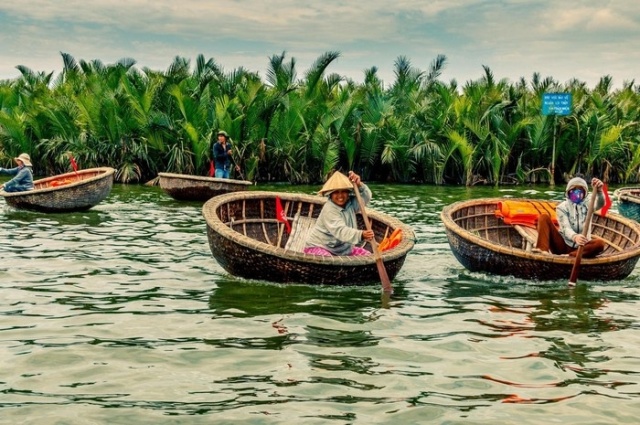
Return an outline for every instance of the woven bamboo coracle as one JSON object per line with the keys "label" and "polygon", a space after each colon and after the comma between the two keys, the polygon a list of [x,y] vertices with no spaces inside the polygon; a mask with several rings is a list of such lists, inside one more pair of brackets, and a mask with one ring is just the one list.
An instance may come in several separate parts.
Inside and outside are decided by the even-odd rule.
{"label": "woven bamboo coracle", "polygon": [[115,170],[109,167],[99,167],[62,174],[34,181],[34,190],[19,192],[0,192],[0,196],[4,197],[7,204],[15,208],[32,210],[44,212],[69,212],[86,210],[96,205],[106,198],[111,192]]}
{"label": "woven bamboo coracle", "polygon": [[[514,226],[505,223],[495,215],[499,202],[506,200],[501,198],[488,198],[457,202],[444,208],[441,215],[453,254],[463,266],[472,271],[478,271],[501,275],[510,275],[524,279],[545,280],[569,279],[574,262],[574,257],[533,252],[526,249],[528,241]],[[618,280],[627,277],[635,267],[640,255],[640,224],[609,211],[606,216],[594,213],[592,225],[592,235],[603,239],[607,244],[605,251],[595,258],[582,259],[580,269],[580,280]]]}
{"label": "woven bamboo coracle", "polygon": [[247,190],[253,183],[249,181],[219,178],[168,173],[158,173],[160,186],[163,191],[176,200],[189,201],[205,201],[215,196],[228,193]]}
{"label": "woven bamboo coracle", "polygon": [[[374,256],[318,256],[301,253],[306,233],[310,228],[309,223],[316,219],[326,201],[325,197],[302,194],[258,191],[248,191],[222,195],[211,199],[203,205],[203,215],[206,221],[209,245],[214,258],[230,274],[246,278],[282,283],[300,283],[330,285],[358,285],[379,284],[380,280]],[[407,253],[413,248],[415,236],[412,229],[398,220],[378,212],[367,210],[377,241],[397,228],[402,228],[403,238],[397,247],[381,253],[389,278],[393,279],[403,266]],[[276,197],[280,198],[283,210],[293,229],[291,234],[287,233],[285,224],[276,219]],[[365,229],[362,217],[358,215],[360,229]],[[368,243],[365,248],[371,250]]]}
{"label": "woven bamboo coracle", "polygon": [[614,191],[613,197],[617,202],[617,208],[620,214],[635,221],[640,221],[640,187],[623,187]]}

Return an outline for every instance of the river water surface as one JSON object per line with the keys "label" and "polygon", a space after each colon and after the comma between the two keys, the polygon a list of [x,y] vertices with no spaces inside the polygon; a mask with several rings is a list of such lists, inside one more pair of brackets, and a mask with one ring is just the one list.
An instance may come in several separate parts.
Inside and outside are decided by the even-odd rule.
{"label": "river water surface", "polygon": [[[467,272],[452,255],[439,215],[444,205],[463,199],[490,196],[560,198],[562,188],[448,188],[428,186],[373,185],[373,207],[413,226],[417,241],[395,281],[391,300],[382,300],[380,286],[338,288],[275,284],[239,279],[227,274],[210,255],[201,204],[173,201],[157,187],[115,185],[110,197],[87,213],[46,214],[13,210],[0,199],[0,424],[510,424],[570,423],[591,424],[639,423],[640,411],[640,276],[636,269],[625,281],[580,283],[570,290],[564,281],[541,283]],[[319,187],[259,186],[261,190],[314,192]]]}

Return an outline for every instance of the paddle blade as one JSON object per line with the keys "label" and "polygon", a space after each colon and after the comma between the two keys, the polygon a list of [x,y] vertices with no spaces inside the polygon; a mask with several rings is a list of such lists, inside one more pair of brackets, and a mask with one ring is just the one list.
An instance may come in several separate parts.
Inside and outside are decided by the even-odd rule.
{"label": "paddle blade", "polygon": [[371,245],[372,245],[374,251],[374,255],[376,260],[376,264],[381,283],[384,292],[392,294],[393,290],[390,279],[387,272],[379,250],[375,241],[372,241]]}
{"label": "paddle blade", "polygon": [[583,250],[583,246],[579,246],[577,254],[576,257],[568,283],[569,286],[575,286],[577,282],[578,278],[582,255]]}
{"label": "paddle blade", "polygon": [[381,282],[384,292],[388,292],[389,293],[393,292],[393,291],[390,280],[383,262],[382,259],[377,259],[376,262],[377,267]]}

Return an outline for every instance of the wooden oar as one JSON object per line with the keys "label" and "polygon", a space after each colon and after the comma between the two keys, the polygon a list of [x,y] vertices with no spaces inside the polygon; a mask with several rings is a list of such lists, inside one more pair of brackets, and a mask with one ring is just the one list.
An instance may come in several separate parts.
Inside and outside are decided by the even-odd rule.
{"label": "wooden oar", "polygon": [[[582,235],[586,237],[589,233],[591,226],[591,222],[594,211],[595,201],[597,194],[597,189],[593,189],[593,193],[591,195],[586,218],[585,219]],[[578,248],[570,277],[568,282],[569,286],[575,286],[577,282],[584,245],[580,245]]]}
{"label": "wooden oar", "polygon": [[[374,237],[369,241],[373,249],[373,252],[382,286],[384,293],[392,293],[393,289],[382,259],[381,254],[378,248],[378,244]],[[367,230],[372,230],[370,222],[367,215],[364,203],[360,194],[359,188],[355,182],[352,182],[357,201]]]}

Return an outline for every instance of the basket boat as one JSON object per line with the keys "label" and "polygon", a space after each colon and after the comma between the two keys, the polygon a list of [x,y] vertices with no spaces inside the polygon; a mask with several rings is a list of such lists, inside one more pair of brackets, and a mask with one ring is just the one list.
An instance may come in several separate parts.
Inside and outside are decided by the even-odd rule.
{"label": "basket boat", "polygon": [[69,212],[87,210],[104,200],[111,192],[115,170],[109,167],[100,167],[81,170],[53,176],[34,181],[34,190],[19,192],[8,192],[0,191],[0,196],[4,197],[7,204],[15,208],[32,210],[44,212]]}
{"label": "basket boat", "polygon": [[163,191],[176,200],[189,201],[205,201],[215,196],[233,192],[246,191],[253,183],[249,181],[219,178],[169,173],[158,173],[160,186]]}
{"label": "basket boat", "polygon": [[[280,283],[301,283],[323,285],[366,285],[380,282],[374,255],[354,256],[319,256],[302,253],[307,233],[314,223],[327,199],[323,197],[304,194],[257,191],[249,191],[226,194],[211,199],[203,205],[203,215],[206,221],[209,246],[216,261],[230,274],[249,279],[263,280]],[[403,238],[397,246],[381,254],[389,279],[393,279],[403,266],[407,253],[413,248],[415,237],[412,229],[398,220],[378,212],[367,210],[377,240],[381,240],[386,233],[390,234],[397,228],[402,228]],[[291,225],[291,234],[287,233],[285,224],[276,220],[276,199],[280,201],[284,214]],[[359,228],[365,229],[362,217],[358,214]],[[371,249],[368,243],[365,249]]]}
{"label": "basket boat", "polygon": [[617,200],[618,206],[618,212],[622,215],[636,221],[640,221],[640,187],[623,187],[614,191],[613,196]]}
{"label": "basket boat", "polygon": [[[501,198],[488,198],[457,202],[444,208],[441,217],[453,254],[464,267],[470,270],[502,275],[511,275],[519,278],[537,280],[547,280],[566,279],[570,277],[574,262],[573,257],[534,252],[530,250],[532,241],[522,229],[506,223],[495,214],[499,203],[506,200]],[[581,258],[580,279],[605,281],[622,279],[628,276],[634,268],[640,255],[640,224],[614,213],[609,212],[606,216],[595,213],[592,222],[592,235],[603,239],[607,244],[605,251],[597,257],[589,259]],[[531,201],[523,198],[516,201]]]}

